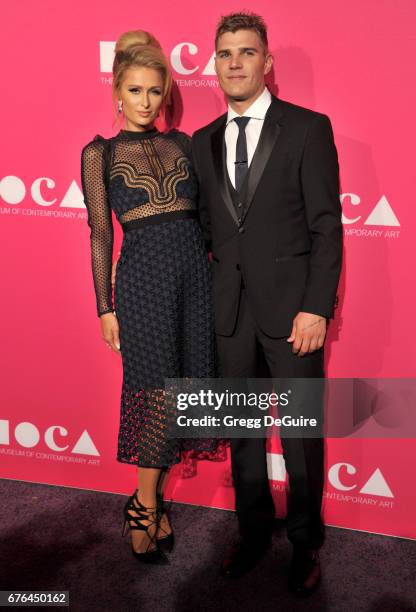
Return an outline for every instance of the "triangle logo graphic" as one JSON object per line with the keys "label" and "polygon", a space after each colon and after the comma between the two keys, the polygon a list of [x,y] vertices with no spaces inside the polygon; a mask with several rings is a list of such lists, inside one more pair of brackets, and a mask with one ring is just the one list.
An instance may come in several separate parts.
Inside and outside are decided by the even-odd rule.
{"label": "triangle logo graphic", "polygon": [[100,456],[100,455],[90,436],[86,429],[84,431],[73,448],[71,452],[76,453],[87,455]]}
{"label": "triangle logo graphic", "polygon": [[85,208],[84,200],[82,192],[78,186],[75,180],[73,180],[60,205],[61,207],[74,208]]}
{"label": "triangle logo graphic", "polygon": [[362,493],[379,496],[394,498],[394,496],[379,468],[377,468],[369,479],[359,492]]}
{"label": "triangle logo graphic", "polygon": [[387,199],[384,195],[383,195],[363,225],[393,226],[400,226],[400,223]]}

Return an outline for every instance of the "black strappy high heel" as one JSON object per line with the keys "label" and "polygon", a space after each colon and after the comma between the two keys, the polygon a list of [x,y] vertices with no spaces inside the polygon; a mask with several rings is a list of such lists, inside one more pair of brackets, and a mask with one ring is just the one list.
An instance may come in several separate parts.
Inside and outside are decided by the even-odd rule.
{"label": "black strappy high heel", "polygon": [[[157,537],[157,542],[160,549],[167,552],[172,552],[174,545],[175,540],[173,530],[169,533],[159,524],[158,527],[159,533],[161,532],[165,534]],[[164,501],[163,494],[157,493],[157,512],[160,519],[163,514],[167,514],[169,516],[169,512],[171,505],[167,506]]]}
{"label": "black strappy high heel", "polygon": [[[160,515],[158,510],[158,506],[154,507],[146,507],[138,500],[138,489],[134,494],[130,496],[124,508],[124,521],[122,531],[122,537],[127,533],[127,526],[132,530],[146,531],[149,539],[148,546],[144,552],[139,552],[135,551],[132,544],[132,553],[135,558],[145,563],[160,565],[170,563],[164,553],[160,548],[157,541],[156,534],[159,527]],[[155,529],[154,535],[150,535],[149,530],[154,525]],[[146,521],[150,524],[145,525],[140,521]],[[155,548],[148,549],[153,544]],[[136,516],[129,513],[135,512]]]}

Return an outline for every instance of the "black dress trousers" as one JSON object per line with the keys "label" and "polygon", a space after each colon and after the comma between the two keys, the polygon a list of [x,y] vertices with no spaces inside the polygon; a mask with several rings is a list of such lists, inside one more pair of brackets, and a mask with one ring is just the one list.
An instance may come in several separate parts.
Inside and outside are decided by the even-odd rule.
{"label": "black dress trousers", "polygon": [[[292,353],[292,345],[284,338],[272,338],[263,333],[256,324],[251,314],[246,290],[242,286],[236,328],[231,336],[217,335],[218,356],[221,376],[225,378],[251,378],[269,376],[273,378],[323,378],[323,348],[301,358]],[[321,517],[321,509],[324,475],[324,449],[322,437],[312,438],[281,437],[281,441],[290,488],[287,517],[287,535],[292,544],[312,548],[320,548],[324,539],[324,527]],[[240,535],[254,546],[260,542],[269,539],[272,533],[275,510],[268,479],[265,444],[265,438],[231,439],[232,472],[236,495],[236,508],[239,524]],[[258,372],[261,362],[267,365],[268,373]],[[279,406],[279,416],[283,417],[285,413]],[[286,414],[291,414],[289,403]]]}

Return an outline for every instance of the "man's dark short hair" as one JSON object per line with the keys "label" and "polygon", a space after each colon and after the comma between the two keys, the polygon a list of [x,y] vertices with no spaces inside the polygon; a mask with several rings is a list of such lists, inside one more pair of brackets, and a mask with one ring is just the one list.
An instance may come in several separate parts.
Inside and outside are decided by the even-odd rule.
{"label": "man's dark short hair", "polygon": [[238,13],[232,13],[221,18],[217,26],[215,37],[215,47],[217,47],[219,37],[225,33],[229,32],[234,33],[240,30],[250,30],[257,33],[264,47],[265,52],[268,50],[267,26],[263,18],[255,13],[249,12],[240,12]]}

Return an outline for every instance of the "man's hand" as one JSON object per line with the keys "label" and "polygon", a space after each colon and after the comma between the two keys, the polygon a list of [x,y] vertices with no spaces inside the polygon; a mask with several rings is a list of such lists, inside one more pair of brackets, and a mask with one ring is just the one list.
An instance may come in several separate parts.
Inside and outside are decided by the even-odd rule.
{"label": "man's hand", "polygon": [[324,343],[326,332],[326,319],[321,316],[304,312],[299,312],[293,321],[293,325],[290,337],[286,341],[294,344],[291,351],[301,357],[322,347]]}
{"label": "man's hand", "polygon": [[102,336],[108,347],[112,349],[116,353],[120,354],[119,326],[116,316],[112,313],[107,313],[100,316]]}
{"label": "man's hand", "polygon": [[113,289],[115,285],[116,273],[116,269],[119,257],[120,257],[120,250],[118,253],[117,259],[115,259],[112,266],[111,282]]}

